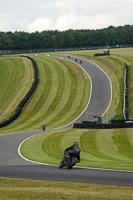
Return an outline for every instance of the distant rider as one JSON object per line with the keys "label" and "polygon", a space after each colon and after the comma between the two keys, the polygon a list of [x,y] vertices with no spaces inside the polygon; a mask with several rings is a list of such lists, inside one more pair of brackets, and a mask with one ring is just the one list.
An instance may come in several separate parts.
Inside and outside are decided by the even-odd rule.
{"label": "distant rider", "polygon": [[65,149],[65,151],[68,151],[69,155],[74,157],[77,158],[76,162],[80,162],[80,152],[81,150],[78,145],[78,142],[73,142],[75,143],[71,146]]}
{"label": "distant rider", "polygon": [[46,123],[43,123],[42,127],[43,131],[45,131],[46,125]]}

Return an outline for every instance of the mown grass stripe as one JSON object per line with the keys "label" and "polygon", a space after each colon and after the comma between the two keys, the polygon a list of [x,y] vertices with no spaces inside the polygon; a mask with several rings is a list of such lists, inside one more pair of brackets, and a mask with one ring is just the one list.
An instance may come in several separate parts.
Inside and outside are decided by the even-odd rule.
{"label": "mown grass stripe", "polygon": [[[86,133],[82,134],[82,138],[84,138],[84,143],[85,143],[84,147],[84,151],[90,154],[95,157],[97,157],[104,161],[106,160],[110,160],[112,158],[108,155],[106,155],[99,151],[98,145],[99,139],[97,142],[96,138],[97,140],[97,135],[100,135],[100,133],[95,131],[92,131],[92,132],[88,134],[88,132],[84,132]],[[103,143],[102,143],[103,145],[105,144]],[[87,142],[90,141],[92,142]]]}
{"label": "mown grass stripe", "polygon": [[[68,73],[68,71],[66,67],[66,66],[61,63],[56,61],[56,64],[55,65],[57,68],[59,76],[59,86],[56,97],[53,101],[57,103],[53,106],[50,106],[54,109],[52,109],[52,113],[51,114],[53,115],[49,115],[46,119],[48,124],[49,121],[52,125],[52,123],[59,120],[62,116],[61,117],[60,113],[64,107],[64,106],[69,98],[70,92],[71,82],[70,77]],[[60,69],[59,67],[60,65]]]}
{"label": "mown grass stripe", "polygon": [[[62,130],[61,132],[57,132],[54,134],[48,137],[47,138],[47,139],[43,141],[42,148],[43,146],[43,151],[49,156],[50,156],[52,152],[53,158],[56,158],[58,161],[59,153],[61,157],[62,156],[62,152],[60,148],[60,142],[63,136]],[[58,150],[57,148],[58,146]]]}
{"label": "mown grass stripe", "polygon": [[129,142],[128,137],[126,133],[122,132],[119,130],[120,131],[115,132],[117,131],[114,132],[114,136],[113,138],[117,146],[119,151],[118,152],[124,156],[129,158],[133,159],[133,149]]}
{"label": "mown grass stripe", "polygon": [[[44,68],[42,72],[44,71],[44,75],[43,72],[40,78],[41,79],[41,83],[43,86],[42,90],[40,90],[41,94],[41,95],[36,104],[37,105],[43,110],[42,114],[48,110],[56,94],[56,92],[58,88],[58,76],[57,72],[55,68],[52,69],[52,68],[48,66],[52,64],[48,62],[45,62],[45,64],[43,63],[43,68]],[[54,84],[55,88],[53,90],[53,86]],[[40,105],[40,98],[42,102],[41,103]],[[39,112],[40,114],[40,109]],[[42,88],[38,88],[40,89]],[[45,68],[44,66],[45,65]]]}
{"label": "mown grass stripe", "polygon": [[[70,121],[70,116],[71,118],[71,119],[75,119],[81,112],[84,107],[85,109],[85,105],[86,107],[88,101],[84,102],[86,103],[84,104],[83,95],[86,93],[88,96],[88,100],[89,98],[89,89],[84,91],[84,83],[85,85],[84,77],[81,70],[78,66],[74,65],[73,69],[70,63],[69,66],[67,65],[70,74],[71,69],[72,71],[72,78],[71,76],[72,83],[71,88],[71,93],[69,98],[70,98],[66,104],[64,108],[61,112],[60,115],[61,115],[65,116],[59,120],[61,121],[57,121],[60,123],[59,125],[64,122],[69,123]],[[55,128],[58,124],[54,124]],[[60,117],[58,116],[57,116],[58,118]],[[83,101],[81,101],[82,99]],[[75,111],[76,109],[76,113]]]}
{"label": "mown grass stripe", "polygon": [[54,111],[59,103],[60,103],[61,98],[63,93],[65,81],[63,72],[62,70],[56,62],[54,62],[52,63],[57,72],[57,79],[55,83],[53,84],[53,88],[55,92],[55,87],[57,87],[56,93],[54,97],[52,103],[51,101],[51,106],[50,104],[48,111],[47,109],[47,113],[46,111],[45,113],[46,122],[48,117],[49,119],[49,116],[51,121],[51,113],[53,116]]}
{"label": "mown grass stripe", "polygon": [[[113,137],[114,131],[115,130],[110,130],[110,132],[106,135],[105,136],[105,131],[101,130],[99,130],[99,132],[97,134],[96,140],[97,144],[97,148],[101,155],[102,153],[103,157],[106,156],[110,159],[108,160],[115,160],[119,161],[117,160],[122,161],[127,159],[125,158],[120,154],[119,154],[118,150],[119,150],[114,140],[114,135]],[[117,151],[117,155],[116,153]]]}
{"label": "mown grass stripe", "polygon": [[[46,60],[44,64],[42,60],[41,64],[41,68],[39,63],[39,65],[38,65],[40,77],[38,78],[40,79],[38,87],[38,91],[36,91],[31,101],[31,102],[32,103],[27,106],[24,114],[26,118],[25,127],[23,128],[27,128],[29,127],[29,123],[32,128],[37,122],[38,121],[43,118],[44,120],[44,114],[48,109],[52,102],[54,97],[53,94],[56,92],[53,93],[52,85],[54,85],[52,81],[55,81],[55,75],[57,74],[55,69],[51,69],[49,66],[52,64],[47,61]],[[23,121],[25,121],[25,120],[24,116],[21,116]],[[27,111],[30,111],[29,115],[25,115],[29,112]],[[32,112],[32,116],[31,118],[31,114]],[[22,125],[18,127],[20,128]],[[57,83],[56,86],[57,88]],[[40,126],[41,128],[41,123]],[[53,77],[52,75],[53,73]],[[56,78],[57,80],[57,77]]]}
{"label": "mown grass stripe", "polygon": [[[59,121],[63,119],[62,118],[68,110],[71,105],[72,100],[73,102],[74,96],[73,92],[75,92],[77,86],[75,85],[73,80],[75,80],[75,78],[72,79],[72,75],[70,73],[68,68],[68,64],[66,65],[62,65],[63,66],[62,70],[65,70],[64,83],[63,90],[65,87],[66,89],[64,91],[65,92],[64,95],[65,101],[62,101],[62,104],[58,103],[60,104],[58,104],[60,108],[59,109],[57,112],[56,116],[55,117],[51,122],[50,120],[50,123],[54,123],[54,122],[58,121],[59,124],[61,122]],[[62,89],[61,94],[62,95],[63,95],[63,91]],[[58,124],[54,125],[57,126]],[[53,117],[53,112],[52,115]],[[61,66],[61,62],[60,65]]]}
{"label": "mown grass stripe", "polygon": [[[32,101],[32,106],[34,107],[27,106],[29,107],[25,109],[27,109],[30,108],[33,113],[33,118],[35,118],[34,114],[35,114],[40,111],[40,107],[42,107],[47,98],[49,94],[49,92],[51,89],[51,72],[48,66],[50,64],[48,63],[44,63],[42,59],[40,59],[39,63],[37,62],[38,63],[39,73],[39,83],[38,88],[39,86],[39,90],[36,91],[35,96],[39,97],[38,98],[34,98]],[[37,58],[36,60],[38,61]],[[45,64],[45,68],[44,66]]]}
{"label": "mown grass stripe", "polygon": [[[56,63],[53,63],[52,65],[57,72],[57,76],[58,78],[56,82],[52,84],[53,86],[54,92],[56,92],[55,95],[51,98],[53,98],[50,105],[48,107],[47,111],[42,113],[42,116],[41,114],[39,120],[44,119],[42,120],[48,121],[47,118],[49,118],[51,115],[52,113],[52,117],[54,112],[54,111],[59,103],[64,89],[63,82],[61,81],[64,81],[63,77],[63,73],[56,67]],[[44,103],[45,103],[44,107],[45,106],[47,105],[45,101]],[[53,91],[50,93],[53,94]],[[49,104],[49,99],[48,102]],[[55,89],[56,87],[56,91]]]}

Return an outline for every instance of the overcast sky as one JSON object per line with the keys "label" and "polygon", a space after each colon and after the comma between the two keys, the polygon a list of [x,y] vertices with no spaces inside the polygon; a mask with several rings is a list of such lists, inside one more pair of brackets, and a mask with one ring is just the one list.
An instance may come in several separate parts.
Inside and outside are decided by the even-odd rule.
{"label": "overcast sky", "polygon": [[133,0],[0,0],[0,30],[5,32],[10,31],[15,32],[13,31],[18,31],[33,32],[38,31],[40,32],[44,30],[58,30],[62,31],[70,29],[98,29],[105,28],[111,25],[116,26],[122,26],[126,24],[133,25]]}

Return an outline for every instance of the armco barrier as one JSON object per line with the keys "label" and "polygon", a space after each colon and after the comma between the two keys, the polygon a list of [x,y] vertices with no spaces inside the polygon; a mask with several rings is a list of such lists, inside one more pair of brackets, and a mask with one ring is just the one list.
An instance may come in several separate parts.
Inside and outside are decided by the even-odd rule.
{"label": "armco barrier", "polygon": [[27,94],[26,95],[19,104],[14,114],[10,117],[4,121],[0,123],[0,128],[1,128],[8,125],[18,118],[18,117],[20,114],[22,110],[22,109],[30,97],[33,93],[37,86],[39,80],[38,75],[38,70],[36,62],[30,57],[26,56],[22,56],[25,57],[31,60],[32,64],[33,64],[34,72],[34,82],[33,82],[31,87]]}
{"label": "armco barrier", "polygon": [[125,62],[124,65],[124,92],[123,107],[123,111],[124,119],[127,120],[129,119],[128,106],[128,76],[129,78],[128,73],[129,73],[128,70],[128,66]]}
{"label": "armco barrier", "polygon": [[123,120],[118,121],[120,120],[112,122],[110,123],[112,124],[98,124],[91,122],[93,123],[88,122],[87,124],[87,122],[77,123],[73,124],[73,128],[93,129],[108,129],[123,128],[133,128],[133,120],[127,120],[129,121]]}
{"label": "armco barrier", "polygon": [[104,51],[104,53],[98,53],[94,54],[94,57],[99,56],[103,56],[110,55],[110,50],[106,50],[108,51]]}

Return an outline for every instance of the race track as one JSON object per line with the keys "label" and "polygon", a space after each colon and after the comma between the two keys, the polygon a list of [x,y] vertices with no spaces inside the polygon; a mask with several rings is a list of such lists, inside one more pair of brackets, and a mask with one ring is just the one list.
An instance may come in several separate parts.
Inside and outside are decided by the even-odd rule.
{"label": "race track", "polygon": [[[76,63],[77,64],[87,73],[91,81],[91,92],[90,99],[86,108],[86,109],[79,118],[75,120],[75,124],[76,123],[84,121],[93,121],[93,116],[101,116],[105,113],[109,106],[111,102],[112,96],[112,87],[111,82],[109,78],[105,72],[100,69],[97,65],[85,59],[83,59],[72,56],[69,57],[64,55],[60,55],[59,57],[64,58]],[[81,62],[82,60],[82,64]]]}
{"label": "race track", "polygon": [[[29,162],[19,156],[18,152],[18,148],[22,141],[29,137],[41,132],[41,130],[36,130],[38,131],[34,131],[19,133],[11,134],[0,136],[0,177],[24,178],[28,179],[43,180],[55,181],[76,182],[86,183],[101,184],[133,187],[133,172],[120,171],[108,170],[94,169],[74,167],[74,168],[70,170],[64,169],[59,170],[58,166],[53,166],[35,163]],[[81,122],[82,120],[86,120],[86,112],[91,114],[87,117],[91,120],[94,114],[98,114],[98,113],[102,116],[107,109],[110,103],[111,99],[111,84],[109,79],[105,73],[98,67],[94,64],[82,58],[82,68],[84,68],[89,75],[91,79],[92,85],[91,97],[88,105],[85,111],[75,122]],[[70,60],[75,62],[75,57],[71,57]],[[75,63],[80,64],[79,57]],[[67,56],[60,56],[67,59]]]}

